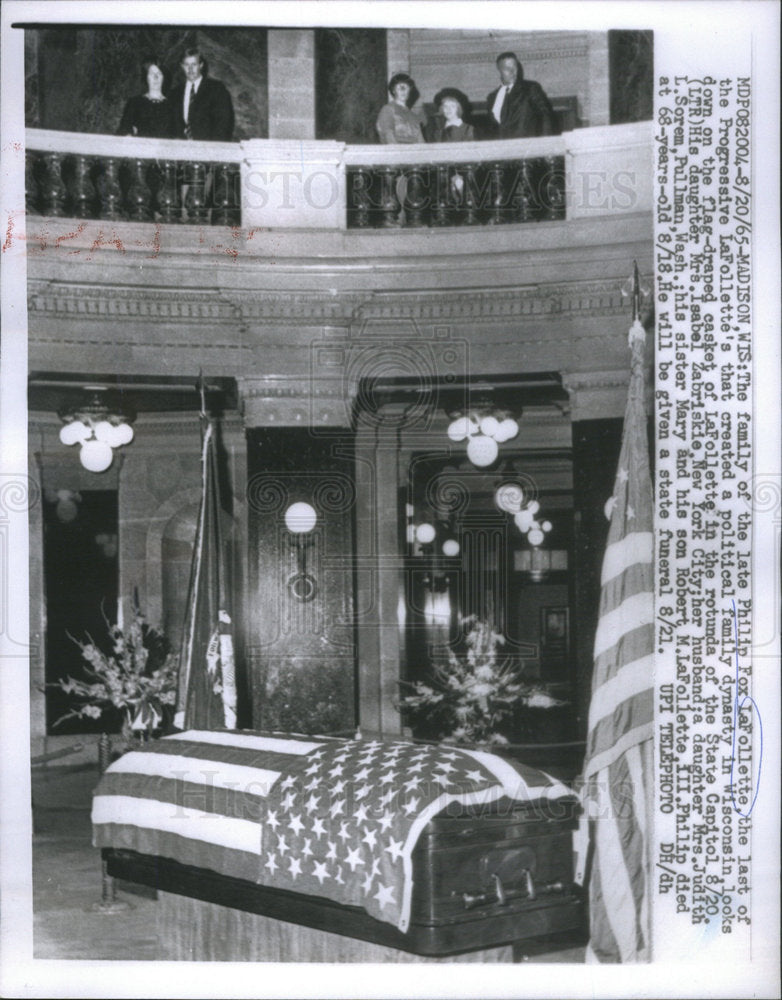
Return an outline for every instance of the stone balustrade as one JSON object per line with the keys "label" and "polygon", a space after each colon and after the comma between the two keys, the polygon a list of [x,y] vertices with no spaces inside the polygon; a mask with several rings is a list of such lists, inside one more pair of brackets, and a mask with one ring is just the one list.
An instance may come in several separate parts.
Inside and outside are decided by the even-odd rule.
{"label": "stone balustrade", "polygon": [[96,218],[112,221],[122,220],[225,225],[239,224],[241,220],[240,149],[237,144],[189,142],[35,130],[26,130],[26,203],[28,213],[57,217]]}
{"label": "stone balustrade", "polygon": [[220,225],[278,229],[384,230],[547,222],[651,211],[651,122],[577,130],[556,137],[452,144],[389,146],[351,146],[331,141],[249,140],[238,143],[206,143],[33,130],[26,131],[26,192],[28,213],[44,216]]}

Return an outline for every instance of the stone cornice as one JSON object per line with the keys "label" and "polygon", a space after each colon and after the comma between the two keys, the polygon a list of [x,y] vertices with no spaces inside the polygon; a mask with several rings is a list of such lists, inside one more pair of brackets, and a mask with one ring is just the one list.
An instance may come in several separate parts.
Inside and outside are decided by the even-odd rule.
{"label": "stone cornice", "polygon": [[628,303],[621,293],[621,283],[612,279],[501,289],[469,289],[444,293],[421,292],[409,293],[379,293],[357,308],[356,319],[378,319],[413,318],[419,320],[491,320],[514,316],[580,314],[611,315],[628,311]]}
{"label": "stone cornice", "polygon": [[229,322],[237,319],[237,308],[223,298],[218,288],[158,288],[145,286],[74,283],[31,278],[28,283],[28,308],[31,313],[46,313],[83,318],[139,319],[151,319],[170,322],[202,323]]}
{"label": "stone cornice", "polygon": [[[329,294],[317,292],[204,289],[87,284],[31,279],[29,283],[29,309],[33,322],[38,315],[74,320],[149,321],[187,326],[209,324],[218,343],[222,332],[259,322],[323,324],[351,327],[377,321],[407,319],[423,322],[493,322],[509,318],[569,316],[573,314],[608,316],[627,312],[627,301],[621,294],[619,281],[614,278],[500,289],[474,288],[436,292],[379,292],[368,295],[352,292]],[[90,335],[73,343],[117,343],[117,337],[107,334],[105,342]]]}
{"label": "stone cornice", "polygon": [[351,427],[353,399],[341,377],[289,377],[277,375],[237,378],[240,403],[247,427],[270,426]]}
{"label": "stone cornice", "polygon": [[[570,395],[571,405],[571,413],[573,421],[614,417],[623,417],[627,401],[627,390],[630,375],[628,362],[627,369],[583,373],[579,372],[565,372],[562,377],[563,385]],[[647,391],[647,412],[649,409],[650,395]],[[651,371],[651,364],[646,373],[648,382]]]}
{"label": "stone cornice", "polygon": [[[523,64],[536,61],[571,59],[587,57],[589,50],[588,43],[582,42],[568,45],[541,46],[534,48],[518,47],[518,54]],[[458,64],[486,64],[488,58],[490,65],[498,48],[496,42],[490,42],[485,47],[485,51],[458,52]],[[453,68],[455,60],[452,48],[449,52],[437,53],[427,49],[425,56],[428,65],[445,65]],[[419,50],[412,53],[411,62],[414,67],[421,61],[424,53]]]}

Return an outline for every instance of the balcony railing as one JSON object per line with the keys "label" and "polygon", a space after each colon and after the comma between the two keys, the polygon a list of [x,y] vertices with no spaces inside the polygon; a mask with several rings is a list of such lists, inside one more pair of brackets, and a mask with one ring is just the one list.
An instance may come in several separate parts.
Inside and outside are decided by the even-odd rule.
{"label": "balcony railing", "polygon": [[47,132],[27,129],[26,184],[26,211],[55,217],[94,218],[113,221],[123,220],[225,225],[240,224],[240,147],[231,143],[190,143],[87,134]]}
{"label": "balcony railing", "polygon": [[651,122],[623,126],[609,126],[536,139],[428,145],[384,146],[351,146],[329,141],[248,140],[238,143],[208,143],[27,130],[26,191],[28,213],[119,221],[231,225],[271,228],[384,230],[547,222],[651,210]]}

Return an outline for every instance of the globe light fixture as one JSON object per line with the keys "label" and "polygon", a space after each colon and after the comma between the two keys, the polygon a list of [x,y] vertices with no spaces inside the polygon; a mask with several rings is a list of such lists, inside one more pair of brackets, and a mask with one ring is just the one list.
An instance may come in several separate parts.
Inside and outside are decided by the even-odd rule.
{"label": "globe light fixture", "polygon": [[496,506],[513,517],[516,526],[522,534],[526,535],[528,540],[532,546],[539,546],[545,540],[545,534],[552,530],[552,525],[550,521],[546,520],[541,523],[535,517],[540,510],[540,502],[535,499],[528,499],[520,485],[512,482],[506,482],[501,484],[495,491],[494,498]]}
{"label": "globe light fixture", "polygon": [[436,534],[434,526],[428,523],[423,523],[418,525],[415,531],[416,540],[423,545],[429,545],[434,541]]}
{"label": "globe light fixture", "polygon": [[291,533],[296,535],[309,533],[313,530],[317,521],[317,515],[315,509],[309,504],[305,502],[296,502],[288,507],[285,513],[285,522],[286,526]]}
{"label": "globe light fixture", "polygon": [[59,415],[63,423],[59,433],[60,441],[67,446],[80,445],[80,462],[86,470],[96,473],[102,473],[112,466],[115,449],[131,443],[135,435],[131,423],[135,414],[110,405],[104,387],[84,387],[92,393],[89,402],[59,411]]}
{"label": "globe light fixture", "polygon": [[481,434],[470,438],[467,448],[467,455],[472,464],[478,467],[486,467],[492,464],[498,458],[498,444],[494,439]]}
{"label": "globe light fixture", "polygon": [[515,483],[505,483],[498,487],[495,493],[495,502],[498,508],[507,513],[514,515],[520,512],[525,503],[525,496],[522,487]]}
{"label": "globe light fixture", "polygon": [[306,502],[295,502],[286,509],[284,516],[285,525],[290,534],[290,544],[296,549],[297,572],[290,577],[287,582],[288,591],[293,599],[302,603],[307,603],[313,600],[318,591],[317,581],[307,570],[307,549],[313,542],[311,534],[317,522],[317,513],[313,506]]}
{"label": "globe light fixture", "polygon": [[470,461],[479,468],[491,465],[498,457],[500,444],[515,437],[519,431],[519,426],[516,420],[509,416],[507,411],[498,410],[490,405],[479,406],[467,413],[452,413],[453,418],[447,429],[447,434],[450,440],[456,442],[467,441],[467,454]]}

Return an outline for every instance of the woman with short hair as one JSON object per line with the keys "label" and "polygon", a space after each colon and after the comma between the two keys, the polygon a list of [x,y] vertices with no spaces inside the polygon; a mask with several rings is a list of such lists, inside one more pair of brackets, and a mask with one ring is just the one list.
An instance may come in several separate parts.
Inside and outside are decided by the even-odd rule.
{"label": "woman with short hair", "polygon": [[157,138],[173,138],[175,134],[175,119],[172,105],[164,93],[166,75],[159,60],[153,56],[148,56],[142,63],[142,76],[145,92],[131,97],[126,103],[117,134]]}
{"label": "woman with short hair", "polygon": [[381,109],[376,122],[376,128],[381,144],[420,143],[425,141],[422,129],[424,119],[423,112],[412,110],[416,101],[420,95],[412,78],[407,73],[395,73],[390,80],[387,88],[392,99]]}

